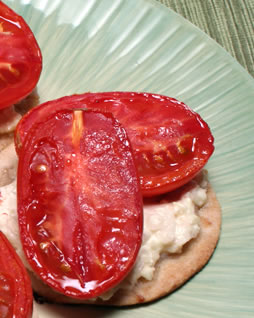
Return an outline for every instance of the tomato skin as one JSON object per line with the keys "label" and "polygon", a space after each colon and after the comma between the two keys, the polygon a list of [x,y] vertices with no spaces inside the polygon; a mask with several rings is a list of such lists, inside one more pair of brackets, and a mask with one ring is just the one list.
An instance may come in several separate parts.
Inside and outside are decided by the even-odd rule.
{"label": "tomato skin", "polygon": [[17,14],[1,1],[0,2],[0,109],[7,107],[19,101],[27,96],[35,87],[39,79],[42,68],[42,57],[40,49],[34,36],[31,30],[22,17]]}
{"label": "tomato skin", "polygon": [[125,131],[110,113],[103,113],[86,110],[63,110],[50,113],[41,122],[33,126],[26,138],[19,155],[18,176],[18,213],[20,232],[23,249],[31,266],[37,275],[48,285],[59,292],[73,298],[88,299],[99,295],[119,283],[130,271],[135,261],[141,244],[143,219],[142,214],[142,198],[130,145]]}
{"label": "tomato skin", "polygon": [[214,151],[213,143],[214,139],[206,122],[196,113],[183,103],[169,97],[156,94],[146,93],[120,92],[107,92],[103,93],[89,93],[64,97],[56,100],[45,103],[31,110],[18,124],[15,135],[15,141],[17,152],[19,152],[26,135],[33,124],[45,116],[50,109],[58,109],[64,107],[71,109],[84,107],[97,110],[112,112],[114,117],[118,119],[127,131],[134,153],[135,160],[139,175],[143,196],[154,196],[174,190],[190,181],[204,166]]}
{"label": "tomato skin", "polygon": [[32,318],[33,301],[33,297],[31,284],[30,279],[22,262],[14,249],[4,234],[0,230],[0,317],[5,318],[19,317],[20,318]]}

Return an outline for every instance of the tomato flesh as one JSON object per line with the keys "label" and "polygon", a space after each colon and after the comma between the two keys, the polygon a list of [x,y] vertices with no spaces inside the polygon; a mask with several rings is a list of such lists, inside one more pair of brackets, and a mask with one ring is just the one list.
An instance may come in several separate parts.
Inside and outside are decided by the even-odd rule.
{"label": "tomato flesh", "polygon": [[0,109],[7,107],[17,102],[27,96],[35,87],[39,79],[42,67],[42,58],[40,50],[31,30],[22,17],[9,8],[1,1],[0,4]]}
{"label": "tomato flesh", "polygon": [[49,115],[31,129],[19,154],[18,179],[18,210],[21,239],[25,253],[33,269],[43,281],[56,290],[70,297],[86,299],[97,296],[114,286],[127,275],[134,263],[141,244],[142,230],[142,198],[132,153],[126,133],[117,120],[110,114],[91,111],[75,110],[62,110]]}
{"label": "tomato flesh", "polygon": [[171,191],[185,184],[189,181],[204,167],[214,150],[213,142],[214,140],[210,130],[205,121],[196,113],[184,104],[172,98],[156,94],[144,93],[122,92],[108,92],[104,93],[88,93],[66,97],[53,101],[45,103],[32,110],[20,121],[16,131],[15,141],[17,153],[22,146],[26,135],[31,127],[38,121],[45,116],[50,109],[58,109],[64,106],[71,109],[84,107],[92,109],[110,112],[119,120],[126,130],[132,146],[140,180],[142,192],[144,196],[153,196]]}
{"label": "tomato flesh", "polygon": [[3,233],[0,230],[0,318],[10,318],[15,317],[24,318],[28,318],[32,317],[33,296],[32,293],[31,283],[23,264],[16,253],[14,249]]}

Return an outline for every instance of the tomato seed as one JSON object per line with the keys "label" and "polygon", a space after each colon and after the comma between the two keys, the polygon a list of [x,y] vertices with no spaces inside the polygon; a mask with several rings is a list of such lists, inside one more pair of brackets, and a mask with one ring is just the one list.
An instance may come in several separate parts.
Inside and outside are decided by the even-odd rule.
{"label": "tomato seed", "polygon": [[36,171],[39,173],[43,173],[47,171],[47,166],[45,165],[41,164],[36,167]]}

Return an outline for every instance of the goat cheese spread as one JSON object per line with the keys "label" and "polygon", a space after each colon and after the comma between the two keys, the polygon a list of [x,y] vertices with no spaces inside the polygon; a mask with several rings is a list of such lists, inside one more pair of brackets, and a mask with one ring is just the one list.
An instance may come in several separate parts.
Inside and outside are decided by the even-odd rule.
{"label": "goat cheese spread", "polygon": [[155,204],[144,204],[144,222],[142,246],[140,250],[134,267],[128,276],[119,284],[99,297],[104,300],[107,300],[111,298],[118,289],[131,289],[141,277],[147,280],[152,280],[154,273],[156,264],[162,254],[181,253],[183,247],[187,242],[196,237],[197,237],[200,231],[200,218],[197,212],[207,201],[207,180],[204,180],[199,187],[199,184],[183,195],[180,200],[172,202],[163,202]]}
{"label": "goat cheese spread", "polygon": [[18,223],[17,208],[16,179],[13,182],[7,185],[0,188],[0,229],[7,237],[10,242],[13,246],[25,265],[26,266],[28,265],[22,248],[21,242],[19,238],[19,232]]}
{"label": "goat cheese spread", "polygon": [[[180,253],[184,244],[198,236],[200,229],[200,219],[196,210],[203,206],[207,199],[206,189],[207,181],[205,180],[200,186],[198,185],[183,195],[179,200],[172,202],[163,201],[159,203],[144,205],[144,219],[143,238],[142,245],[140,250],[134,267],[128,276],[122,282],[99,297],[105,300],[110,299],[118,289],[128,289],[133,287],[140,277],[148,280],[152,280],[154,273],[156,264],[162,254],[167,253]],[[29,268],[23,252],[19,237],[19,233],[16,206],[17,206],[16,197],[16,179],[13,182],[0,188],[0,228],[6,235],[15,248],[25,265]]]}

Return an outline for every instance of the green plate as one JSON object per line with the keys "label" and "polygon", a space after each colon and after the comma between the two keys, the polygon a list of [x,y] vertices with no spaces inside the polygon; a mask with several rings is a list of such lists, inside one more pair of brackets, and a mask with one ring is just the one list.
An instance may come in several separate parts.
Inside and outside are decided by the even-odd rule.
{"label": "green plate", "polygon": [[163,6],[150,0],[43,0],[8,0],[4,1],[25,18],[35,34],[41,47],[44,59],[44,69],[38,86],[41,102],[77,92],[121,90],[145,91],[165,94],[180,99],[200,113],[209,124],[215,137],[216,151],[207,166],[211,180],[222,206],[223,212],[223,224],[220,242],[209,264],[197,275],[177,291],[165,298],[152,304],[126,309],[98,308],[86,306],[76,307],[45,305],[37,305],[40,318],[75,317],[133,317],[157,318],[168,317],[180,318],[209,317],[254,317],[254,127],[254,81],[241,66],[218,45],[203,33],[181,17]]}

